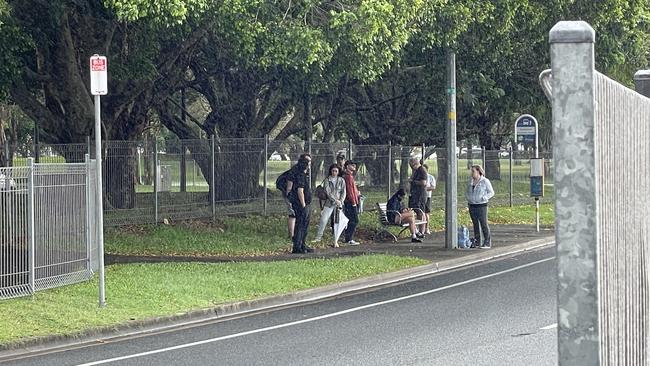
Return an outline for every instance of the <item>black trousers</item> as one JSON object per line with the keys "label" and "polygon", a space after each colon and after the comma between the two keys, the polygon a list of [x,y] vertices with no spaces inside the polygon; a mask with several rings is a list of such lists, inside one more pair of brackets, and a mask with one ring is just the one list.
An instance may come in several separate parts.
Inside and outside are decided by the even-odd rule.
{"label": "black trousers", "polygon": [[310,205],[305,206],[303,209],[299,203],[292,203],[293,209],[296,215],[296,219],[294,233],[294,237],[292,238],[293,244],[293,249],[298,251],[304,249],[307,235],[311,212]]}
{"label": "black trousers", "polygon": [[481,231],[483,235],[483,245],[491,245],[491,235],[490,230],[487,219],[488,208],[487,204],[483,205],[469,205],[469,211],[473,226],[475,240],[477,240],[477,244],[480,244]]}
{"label": "black trousers", "polygon": [[348,242],[353,239],[354,234],[358,223],[358,211],[356,206],[352,206],[352,203],[344,202],[344,212],[345,216],[349,219],[347,226],[347,228],[344,233],[345,237],[345,241]]}

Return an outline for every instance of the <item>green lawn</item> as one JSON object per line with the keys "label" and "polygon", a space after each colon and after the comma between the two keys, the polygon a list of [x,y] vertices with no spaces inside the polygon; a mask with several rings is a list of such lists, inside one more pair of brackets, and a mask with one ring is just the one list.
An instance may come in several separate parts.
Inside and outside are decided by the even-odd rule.
{"label": "green lawn", "polygon": [[[126,255],[155,255],[230,256],[255,256],[284,253],[290,250],[291,243],[288,237],[285,215],[270,215],[266,217],[259,215],[249,215],[240,217],[220,217],[216,223],[206,222],[188,222],[178,223],[172,226],[164,225],[147,225],[106,229],[105,237],[106,253]],[[506,207],[489,207],[489,221],[494,224],[535,224],[535,209],[533,204],[524,206]],[[361,214],[358,238],[363,241],[371,240],[380,227],[376,212],[371,211]],[[444,226],[444,209],[433,209],[430,221],[432,230],[442,230]],[[541,205],[541,225],[553,225],[554,221],[553,205]],[[471,222],[466,206],[459,206],[459,224],[470,226]],[[320,210],[316,209],[312,217],[308,241],[315,237]],[[331,242],[330,232],[326,229],[324,240],[314,247],[323,247]]]}
{"label": "green lawn", "polygon": [[107,326],[160,316],[169,316],[195,309],[202,309],[225,303],[258,298],[331,284],[380,273],[389,272],[425,264],[424,260],[413,258],[378,255],[331,259],[319,259],[261,263],[257,262],[217,264],[183,263],[114,265],[107,267],[106,276],[107,308],[97,307],[97,280],[37,293],[32,297],[0,301],[0,344],[19,341],[27,338],[55,334],[73,334],[88,328]]}

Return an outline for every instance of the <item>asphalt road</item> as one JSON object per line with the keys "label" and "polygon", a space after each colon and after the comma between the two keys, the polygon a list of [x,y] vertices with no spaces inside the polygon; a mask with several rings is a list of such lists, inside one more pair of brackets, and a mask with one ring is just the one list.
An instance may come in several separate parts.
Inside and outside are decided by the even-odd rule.
{"label": "asphalt road", "polygon": [[0,363],[4,365],[346,365],[511,365],[541,366],[557,364],[555,251],[549,248],[356,295],[271,312],[168,331],[164,333],[118,340]]}

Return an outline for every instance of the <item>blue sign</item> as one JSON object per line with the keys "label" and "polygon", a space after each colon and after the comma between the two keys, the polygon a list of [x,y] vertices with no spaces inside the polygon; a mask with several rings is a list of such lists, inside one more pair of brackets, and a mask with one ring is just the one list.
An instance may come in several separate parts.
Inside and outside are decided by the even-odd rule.
{"label": "blue sign", "polygon": [[544,195],[544,181],[543,176],[531,176],[530,179],[530,196],[533,197],[543,197]]}
{"label": "blue sign", "polygon": [[516,120],[515,127],[515,133],[517,137],[516,143],[521,144],[535,144],[537,136],[537,122],[533,116],[529,115],[522,115]]}

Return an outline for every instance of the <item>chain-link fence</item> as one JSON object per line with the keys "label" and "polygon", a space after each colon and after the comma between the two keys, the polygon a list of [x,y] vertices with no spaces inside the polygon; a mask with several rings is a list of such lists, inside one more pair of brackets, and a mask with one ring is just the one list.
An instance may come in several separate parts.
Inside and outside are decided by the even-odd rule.
{"label": "chain-link fence", "polygon": [[[330,165],[336,163],[336,156],[341,154],[358,163],[356,180],[364,199],[365,210],[373,210],[378,202],[384,202],[400,187],[408,190],[411,171],[408,160],[412,157],[424,158],[429,173],[436,178],[437,188],[432,193],[432,208],[444,209],[446,165],[446,150],[424,146],[355,145],[350,142],[313,143],[297,140],[272,141],[259,139],[246,139],[108,141],[103,144],[104,157],[104,191],[105,225],[112,226],[161,222],[165,220],[183,220],[235,214],[264,213],[282,213],[285,209],[282,197],[275,187],[276,178],[293,165],[302,153],[312,153],[312,183],[315,187],[323,181]],[[511,152],[506,150],[492,151],[474,148],[458,150],[458,188],[459,202],[464,202],[470,166],[474,164],[482,165],[496,192],[492,202],[496,205],[510,205],[533,204],[530,194],[530,158],[534,157],[533,152],[523,151]],[[11,165],[20,167],[38,150],[40,161],[57,163],[82,161],[85,154],[95,151],[90,148],[92,141],[83,144],[0,147],[12,154]],[[541,199],[543,203],[552,203],[553,196],[552,157],[546,152],[539,155],[545,159],[545,196]]]}

